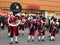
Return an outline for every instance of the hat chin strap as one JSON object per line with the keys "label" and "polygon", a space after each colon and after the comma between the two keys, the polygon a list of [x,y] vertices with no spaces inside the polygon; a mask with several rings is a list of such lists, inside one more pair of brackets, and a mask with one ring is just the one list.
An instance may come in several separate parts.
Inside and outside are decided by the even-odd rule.
{"label": "hat chin strap", "polygon": [[18,26],[19,25],[21,21],[19,20],[16,21],[19,22],[15,24],[9,23],[10,16],[8,19],[8,24],[11,26]]}

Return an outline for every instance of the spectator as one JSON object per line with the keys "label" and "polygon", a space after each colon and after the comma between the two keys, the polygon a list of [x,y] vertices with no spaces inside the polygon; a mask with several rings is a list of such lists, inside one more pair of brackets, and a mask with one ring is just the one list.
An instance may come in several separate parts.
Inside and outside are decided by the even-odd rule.
{"label": "spectator", "polygon": [[0,23],[1,29],[4,29],[5,19],[4,15],[3,17],[2,15],[0,18]]}

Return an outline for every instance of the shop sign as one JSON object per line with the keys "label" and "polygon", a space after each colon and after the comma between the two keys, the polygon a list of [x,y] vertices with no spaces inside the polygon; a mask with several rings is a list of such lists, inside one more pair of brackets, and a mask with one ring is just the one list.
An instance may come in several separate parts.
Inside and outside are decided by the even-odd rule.
{"label": "shop sign", "polygon": [[27,7],[29,9],[39,9],[39,5],[32,4],[28,4]]}

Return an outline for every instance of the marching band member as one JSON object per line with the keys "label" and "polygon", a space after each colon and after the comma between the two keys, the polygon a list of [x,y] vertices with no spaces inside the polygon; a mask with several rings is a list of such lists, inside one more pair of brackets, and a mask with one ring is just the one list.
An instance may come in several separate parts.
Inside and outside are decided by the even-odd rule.
{"label": "marching band member", "polygon": [[[20,24],[21,20],[19,17],[19,13],[21,12],[22,8],[20,4],[16,2],[13,2],[10,7],[11,12],[12,10],[12,15],[8,17],[8,25],[10,26],[11,30],[10,29],[11,36],[10,41],[11,39],[10,44],[14,43],[13,42],[13,38],[14,40],[15,39],[15,43],[19,44],[18,43],[18,25]],[[14,38],[14,37],[15,37],[15,38]]]}
{"label": "marching band member", "polygon": [[28,20],[28,27],[30,31],[30,25],[31,27],[33,17],[29,17]]}
{"label": "marching band member", "polygon": [[50,41],[54,41],[56,34],[56,27],[54,27],[51,32],[51,34]]}
{"label": "marching band member", "polygon": [[[38,18],[37,24],[38,28],[38,40],[39,42],[42,38],[42,41],[44,41],[45,33],[46,29],[43,24],[46,23],[42,20],[41,16],[39,20]],[[44,27],[44,28],[43,29],[43,27]]]}
{"label": "marching band member", "polygon": [[20,23],[19,19],[18,19],[12,15],[12,17],[11,15],[8,19],[8,23],[10,27],[11,39],[10,45],[11,44],[13,43],[13,38],[15,35],[15,43],[19,43],[17,42],[18,40],[17,41],[18,37],[18,26]]}
{"label": "marching band member", "polygon": [[[50,35],[53,28],[54,24],[52,23],[54,23],[53,18],[50,22],[50,27],[49,31]],[[50,36],[49,35],[49,37],[50,37]]]}
{"label": "marching band member", "polygon": [[32,20],[33,20],[30,26],[29,31],[28,38],[28,42],[30,42],[30,38],[32,37],[32,41],[34,41],[35,34],[36,30],[36,19],[33,18]]}
{"label": "marching band member", "polygon": [[41,37],[42,25],[41,18],[37,20],[37,24],[38,32],[38,38],[40,42]]}
{"label": "marching band member", "polygon": [[26,20],[25,17],[23,17],[20,24],[20,27],[19,34],[22,30],[22,35],[24,35],[24,31],[25,25]]}

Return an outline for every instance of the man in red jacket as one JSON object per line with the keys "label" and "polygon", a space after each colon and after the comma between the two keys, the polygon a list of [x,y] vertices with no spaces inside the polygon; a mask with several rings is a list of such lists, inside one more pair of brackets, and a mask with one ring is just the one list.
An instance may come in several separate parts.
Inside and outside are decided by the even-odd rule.
{"label": "man in red jacket", "polygon": [[17,42],[18,40],[17,41],[18,37],[18,25],[20,24],[20,20],[19,20],[17,16],[17,18],[12,15],[12,17],[11,15],[8,19],[8,24],[10,27],[11,39],[11,44],[13,42],[13,38],[15,35],[15,43],[19,43]]}
{"label": "man in red jacket", "polygon": [[[16,2],[13,2],[10,7],[11,12],[12,10],[12,14],[13,15],[9,16],[8,20],[8,24],[11,28],[11,40],[10,44],[14,43],[13,42],[13,38],[14,40],[15,39],[15,43],[19,44],[18,43],[18,25],[20,24],[21,20],[19,17],[20,14],[19,13],[21,12],[22,8],[20,4]],[[14,37],[15,37],[15,38],[14,38]]]}
{"label": "man in red jacket", "polygon": [[37,21],[37,25],[38,33],[38,40],[40,41],[41,36],[42,26],[41,18],[40,17]]}
{"label": "man in red jacket", "polygon": [[54,41],[54,39],[56,35],[56,27],[54,27],[51,32],[51,36],[50,41]]}
{"label": "man in red jacket", "polygon": [[29,29],[28,38],[28,42],[30,42],[30,38],[32,37],[32,41],[34,41],[35,34],[36,30],[36,19],[32,19],[31,25],[30,25]]}
{"label": "man in red jacket", "polygon": [[22,19],[19,26],[20,30],[19,28],[19,32],[20,34],[22,30],[22,35],[24,35],[25,24],[26,20],[25,17],[22,17]]}

